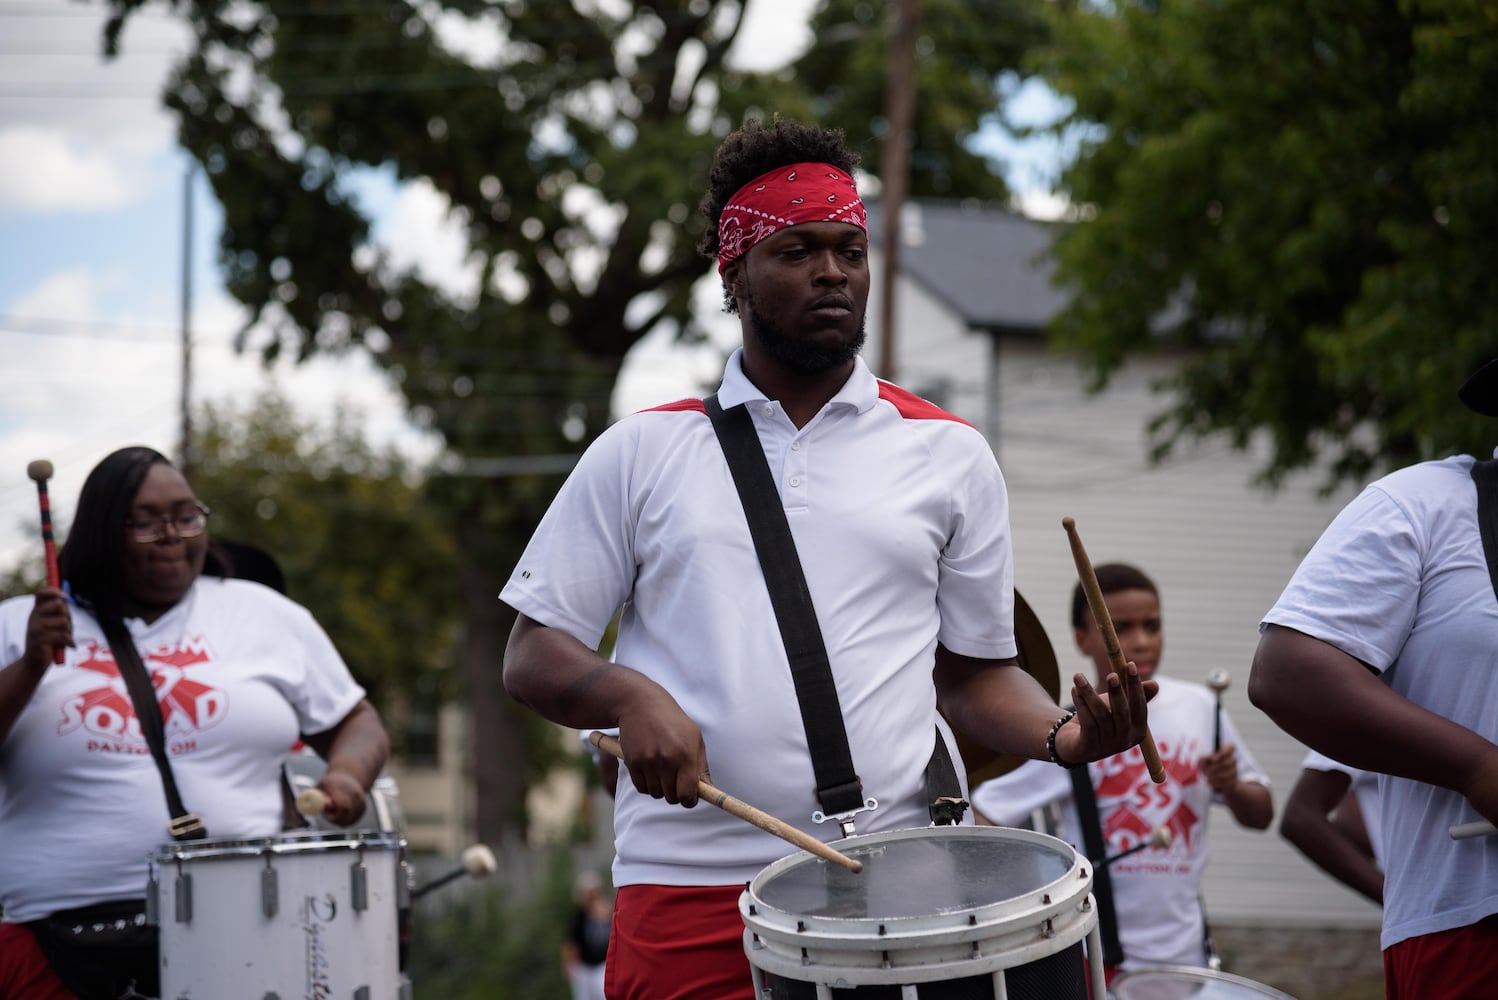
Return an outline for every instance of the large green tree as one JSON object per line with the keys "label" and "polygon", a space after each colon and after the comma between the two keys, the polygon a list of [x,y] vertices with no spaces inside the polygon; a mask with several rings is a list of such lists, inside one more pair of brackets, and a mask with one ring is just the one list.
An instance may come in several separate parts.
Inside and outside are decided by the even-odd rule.
{"label": "large green tree", "polygon": [[[646,333],[662,326],[691,337],[690,288],[707,269],[694,250],[701,233],[697,212],[714,146],[747,110],[818,118],[847,129],[850,139],[876,166],[883,25],[878,5],[830,3],[836,24],[860,24],[856,58],[839,58],[841,91],[816,76],[814,52],[799,65],[824,99],[817,103],[794,74],[761,79],[724,65],[749,1],[773,6],[775,0],[676,0],[536,3],[523,0],[349,3],[344,0],[201,1],[177,7],[191,25],[195,44],[170,80],[164,99],[177,116],[181,143],[201,164],[225,215],[219,257],[228,290],[251,310],[245,343],[268,355],[366,349],[398,385],[415,421],[439,434],[449,452],[428,492],[453,527],[462,618],[461,680],[472,721],[477,833],[495,843],[522,827],[525,785],[538,749],[526,738],[525,715],[500,689],[500,662],[512,617],[495,597],[574,455],[610,420],[610,398],[625,352]],[[474,276],[465,291],[396,265],[371,237],[372,220],[359,200],[371,177],[396,185],[428,185],[446,199]],[[969,134],[996,105],[990,82],[1004,60],[986,66],[967,35],[946,33],[942,44],[962,60],[963,99],[946,109],[936,101],[919,134],[933,156],[913,155],[918,192],[973,186],[975,194],[1002,194],[1003,186],[947,133]],[[113,51],[130,16],[154,0],[112,0],[105,49]],[[973,23],[960,3],[931,0],[933,5]],[[932,65],[945,56],[928,44],[922,61]]]}
{"label": "large green tree", "polygon": [[1260,475],[1272,485],[1288,472],[1325,459],[1333,483],[1451,450],[1491,448],[1491,428],[1455,403],[1454,388],[1479,361],[1498,353],[1498,289],[1489,272],[1498,255],[1498,177],[1490,163],[1498,136],[1498,6],[1461,0],[1217,0],[1154,0],[1057,7],[1054,41],[1038,67],[1074,108],[1063,125],[1083,140],[1062,181],[1082,220],[1058,240],[1059,275],[1074,293],[1055,330],[1061,343],[1081,350],[1099,384],[1132,352],[1188,348],[1188,360],[1167,386],[1172,401],[1153,426],[1161,452],[1183,436],[1225,435],[1240,447],[1267,431],[1274,449]]}
{"label": "large green tree", "polygon": [[398,752],[403,750],[413,707],[427,710],[453,693],[454,646],[460,636],[454,548],[445,524],[425,499],[423,484],[408,460],[392,447],[377,450],[364,441],[359,412],[340,410],[330,428],[318,428],[281,396],[265,395],[249,408],[206,405],[195,426],[193,483],[197,494],[212,506],[212,537],[252,545],[274,559],[283,573],[287,595],[308,607],[387,719]]}

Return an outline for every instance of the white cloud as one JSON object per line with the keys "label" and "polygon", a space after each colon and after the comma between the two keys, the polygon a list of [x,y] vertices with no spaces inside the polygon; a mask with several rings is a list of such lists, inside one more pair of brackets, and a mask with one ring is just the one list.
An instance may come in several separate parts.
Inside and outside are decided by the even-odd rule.
{"label": "white cloud", "polygon": [[404,184],[385,219],[376,228],[376,238],[389,255],[392,264],[402,270],[413,268],[426,280],[439,286],[460,302],[475,302],[481,269],[478,261],[468,259],[468,243],[463,222],[453,213],[450,200],[427,180],[423,179]]}
{"label": "white cloud", "polygon": [[70,136],[59,128],[20,127],[0,131],[0,210],[36,212],[66,211],[75,212],[115,209],[130,202],[144,191],[142,165],[134,158]]}

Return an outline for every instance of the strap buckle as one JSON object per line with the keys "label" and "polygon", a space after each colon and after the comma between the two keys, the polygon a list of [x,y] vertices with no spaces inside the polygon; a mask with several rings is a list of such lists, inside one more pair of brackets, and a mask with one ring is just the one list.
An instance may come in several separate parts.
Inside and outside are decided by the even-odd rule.
{"label": "strap buckle", "polygon": [[206,835],[206,828],[200,817],[196,814],[189,813],[171,819],[169,823],[169,831],[174,840],[201,839]]}
{"label": "strap buckle", "polygon": [[934,826],[954,825],[960,825],[963,817],[970,804],[967,800],[959,796],[941,796],[930,803],[928,811]]}
{"label": "strap buckle", "polygon": [[812,812],[811,817],[812,821],[819,824],[834,819],[839,825],[843,839],[855,835],[855,823],[854,818],[857,813],[877,809],[878,803],[874,797],[865,798],[863,805],[847,811],[832,814],[828,814],[819,809]]}

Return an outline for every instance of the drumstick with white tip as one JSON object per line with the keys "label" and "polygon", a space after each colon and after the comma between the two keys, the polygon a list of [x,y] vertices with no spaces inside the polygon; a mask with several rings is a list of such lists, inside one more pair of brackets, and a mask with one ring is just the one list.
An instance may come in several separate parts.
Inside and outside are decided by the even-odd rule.
{"label": "drumstick with white tip", "polygon": [[1479,820],[1453,825],[1450,829],[1449,834],[1452,840],[1468,839],[1498,833],[1498,827],[1486,820]]}
{"label": "drumstick with white tip", "polygon": [[[862,872],[862,862],[851,858],[798,829],[784,824],[772,816],[725,793],[706,781],[698,779],[698,794],[701,799],[802,849],[841,866],[854,873]],[[623,761],[623,754],[618,738],[595,730],[589,737],[592,744]]]}
{"label": "drumstick with white tip", "polygon": [[[1125,677],[1127,666],[1094,570],[1076,528],[1074,519],[1068,516],[1061,520],[1067,534],[1081,583],[1089,606],[1102,637],[1114,673],[1123,681]],[[1163,783],[1166,777],[1165,770],[1152,736],[1147,726],[1139,745],[1153,783]]]}

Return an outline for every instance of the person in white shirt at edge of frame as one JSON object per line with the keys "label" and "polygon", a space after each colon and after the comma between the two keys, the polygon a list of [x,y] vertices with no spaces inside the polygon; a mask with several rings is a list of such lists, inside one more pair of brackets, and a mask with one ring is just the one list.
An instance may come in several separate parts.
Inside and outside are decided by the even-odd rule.
{"label": "person in white shirt at edge of frame", "polygon": [[1280,835],[1322,870],[1376,904],[1383,905],[1382,841],[1379,812],[1378,775],[1347,766],[1311,749],[1302,761],[1302,769],[1286,802],[1280,824]]}
{"label": "person in white shirt at edge of frame", "polygon": [[[1477,821],[1498,822],[1498,598],[1480,523],[1476,456],[1457,455],[1405,466],[1364,487],[1321,534],[1263,620],[1248,687],[1249,699],[1292,737],[1338,761],[1378,773],[1384,880],[1381,940],[1387,1000],[1498,996],[1498,835],[1453,839],[1451,828]],[[1491,359],[1469,374],[1455,394],[1474,414],[1498,418],[1498,359]]]}

